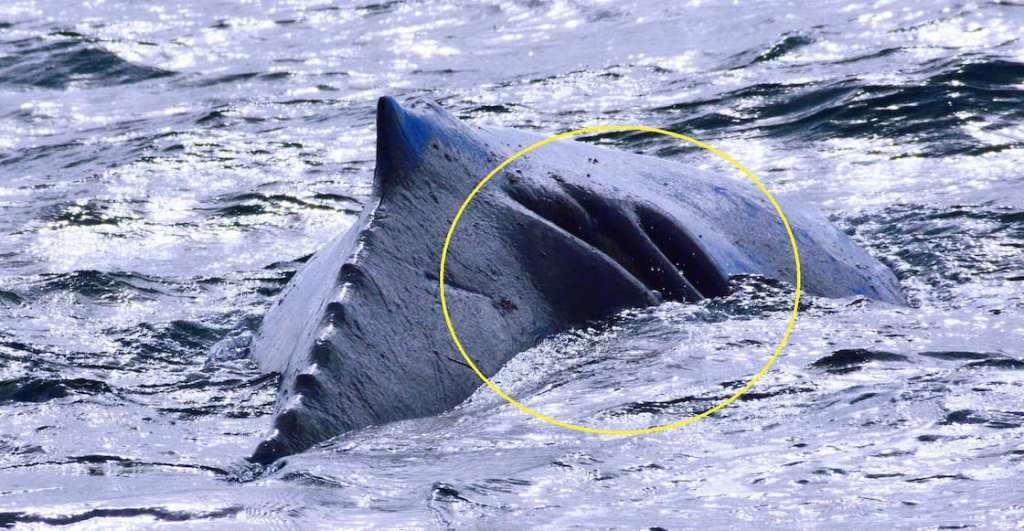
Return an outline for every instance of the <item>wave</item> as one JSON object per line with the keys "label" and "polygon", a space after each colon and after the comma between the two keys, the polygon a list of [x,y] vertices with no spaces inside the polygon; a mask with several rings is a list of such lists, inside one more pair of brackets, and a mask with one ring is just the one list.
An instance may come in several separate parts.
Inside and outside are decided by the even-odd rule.
{"label": "wave", "polygon": [[955,205],[942,208],[912,203],[890,206],[879,212],[857,214],[840,221],[841,225],[857,235],[859,240],[871,242],[872,248],[882,255],[901,281],[912,279],[932,288],[932,295],[943,299],[956,296],[951,289],[984,278],[1001,282],[1018,282],[1024,279],[1019,262],[1019,249],[1024,248],[1024,211],[1016,208],[991,205]]}
{"label": "wave", "polygon": [[110,393],[112,389],[104,382],[84,378],[62,379],[52,379],[32,377],[23,377],[11,380],[0,381],[0,404],[12,402],[25,402],[38,403],[66,397],[72,394],[83,394],[90,395]]}
{"label": "wave", "polygon": [[17,306],[22,304],[24,300],[21,296],[16,293],[9,291],[4,290],[0,290],[0,307],[7,306]]}
{"label": "wave", "polygon": [[131,221],[136,218],[132,215],[124,215],[118,211],[124,206],[117,201],[97,199],[92,199],[86,202],[68,201],[52,205],[45,209],[43,220],[52,225],[60,227],[73,226],[93,226],[104,225],[117,226]]}
{"label": "wave", "polygon": [[285,213],[297,210],[324,210],[341,212],[352,215],[358,214],[361,210],[359,201],[354,198],[337,194],[318,193],[307,198],[303,198],[281,193],[271,194],[255,192],[248,192],[218,197],[213,200],[219,205],[204,210],[212,212],[214,216],[230,218],[269,214],[276,214]]}
{"label": "wave", "polygon": [[34,37],[6,43],[14,49],[0,58],[0,84],[55,89],[62,89],[72,86],[103,86],[133,83],[175,75],[171,71],[130,62],[101,46],[97,41],[73,32],[56,32],[47,37]]}
{"label": "wave", "polygon": [[846,349],[838,350],[829,355],[818,360],[811,364],[812,368],[821,369],[834,374],[840,374],[857,371],[867,364],[877,362],[909,362],[909,358],[904,355],[890,352],[859,349]]}
{"label": "wave", "polygon": [[814,39],[807,35],[799,33],[788,33],[783,35],[780,39],[764,49],[756,48],[742,52],[733,56],[733,60],[741,64],[734,68],[741,68],[755,64],[769,62],[780,58],[796,50],[807,46],[814,43]]}
{"label": "wave", "polygon": [[[990,131],[1014,125],[1024,118],[1024,63],[985,56],[962,55],[957,58],[925,64],[915,71],[903,73],[905,80],[888,84],[859,76],[824,82],[758,83],[705,99],[681,102],[647,109],[652,115],[664,117],[667,129],[696,132],[703,137],[730,135],[758,136],[820,141],[835,138],[881,138],[910,141],[924,146],[915,156],[977,155],[1024,146],[1024,142],[1010,138],[999,144],[981,142],[968,129],[973,128]],[[635,147],[647,146],[653,137],[646,133],[620,133],[590,137],[622,140]],[[777,56],[782,51],[764,56]]]}
{"label": "wave", "polygon": [[118,302],[125,296],[131,295],[147,298],[152,298],[165,293],[162,280],[140,274],[121,272],[105,272],[93,270],[81,270],[67,273],[41,275],[39,280],[29,285],[29,290],[32,294],[59,293],[69,292],[95,300]]}
{"label": "wave", "polygon": [[165,507],[140,507],[102,508],[90,509],[79,512],[60,515],[47,515],[24,512],[0,512],[0,527],[11,526],[18,524],[44,524],[53,526],[78,524],[96,518],[110,519],[115,518],[124,518],[147,517],[160,522],[179,522],[191,520],[211,520],[232,518],[245,510],[242,506],[231,506],[219,510],[203,511],[173,510]]}

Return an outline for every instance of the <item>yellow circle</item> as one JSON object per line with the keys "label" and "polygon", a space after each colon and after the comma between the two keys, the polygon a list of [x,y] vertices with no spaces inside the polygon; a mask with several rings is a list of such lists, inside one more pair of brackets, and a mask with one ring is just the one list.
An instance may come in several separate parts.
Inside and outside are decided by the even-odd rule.
{"label": "yellow circle", "polygon": [[[635,435],[659,432],[683,426],[708,416],[732,403],[749,390],[762,378],[776,360],[785,346],[794,327],[798,312],[801,288],[800,259],[795,236],[781,207],[760,180],[731,156],[697,139],[667,130],[638,125],[621,125],[609,124],[582,128],[550,136],[526,147],[507,158],[480,180],[460,206],[449,228],[442,248],[439,272],[440,298],[445,324],[458,351],[476,374],[492,391],[520,410],[543,421],[572,430],[607,435]],[[672,423],[633,429],[619,429],[597,428],[565,422],[546,415],[523,404],[508,395],[484,375],[462,346],[450,317],[445,294],[445,269],[448,251],[455,229],[469,203],[490,179],[513,161],[532,151],[553,141],[591,133],[610,131],[639,131],[659,134],[683,140],[709,151],[728,162],[753,181],[774,207],[786,230],[792,248],[795,267],[795,286],[793,307],[783,335],[771,357],[747,383],[733,394],[705,411]]]}

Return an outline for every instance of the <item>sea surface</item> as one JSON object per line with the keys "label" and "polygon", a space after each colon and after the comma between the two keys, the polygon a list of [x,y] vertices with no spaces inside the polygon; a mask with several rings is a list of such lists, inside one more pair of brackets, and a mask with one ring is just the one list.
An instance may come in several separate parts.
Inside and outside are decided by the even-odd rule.
{"label": "sea surface", "polygon": [[[698,1],[443,0],[435,2],[4,0],[0,5],[0,526],[124,526],[453,529],[1013,528],[1024,525],[1024,6],[1016,1]],[[790,343],[765,378],[738,402],[700,422],[659,434],[624,439],[573,432],[535,421],[484,388],[452,412],[357,431],[263,469],[242,461],[271,423],[277,380],[243,357],[246,339],[304,259],[353,223],[371,189],[375,100],[385,94],[433,99],[471,123],[551,133],[600,123],[640,123],[693,135],[737,157],[776,194],[813,205],[895,271],[911,304],[906,308],[857,299],[805,298]],[[542,412],[580,424],[666,423],[700,412],[732,393],[764,363],[781,337],[792,301],[792,286],[750,281],[726,299],[637,310],[545,341],[514,359],[496,378],[509,393]],[[599,139],[603,143],[700,167],[709,159],[669,138],[633,134]]]}

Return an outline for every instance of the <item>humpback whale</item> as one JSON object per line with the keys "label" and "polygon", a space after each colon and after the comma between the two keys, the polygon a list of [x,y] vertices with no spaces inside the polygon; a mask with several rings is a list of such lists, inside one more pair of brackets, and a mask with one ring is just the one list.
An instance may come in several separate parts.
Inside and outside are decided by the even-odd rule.
{"label": "humpback whale", "polygon": [[[622,309],[656,304],[662,301],[698,301],[727,294],[735,275],[756,275],[789,283],[794,277],[794,265],[785,230],[771,205],[749,181],[706,173],[676,162],[573,141],[560,141],[512,162],[483,189],[466,211],[451,244],[445,280],[450,313],[465,347],[485,374],[493,375],[514,355],[537,344],[545,336],[608,317]],[[474,185],[503,159],[541,137],[516,130],[480,127],[463,123],[432,102],[414,102],[404,109],[394,98],[383,97],[377,105],[376,165],[372,192],[357,222],[319,251],[299,270],[265,317],[250,346],[250,354],[262,370],[281,374],[273,426],[248,459],[264,465],[350,430],[393,421],[436,414],[458,405],[481,384],[453,347],[440,312],[437,273],[442,243],[455,212]],[[804,291],[827,297],[859,296],[895,304],[904,302],[894,274],[812,210],[789,201],[781,201],[800,247]]]}

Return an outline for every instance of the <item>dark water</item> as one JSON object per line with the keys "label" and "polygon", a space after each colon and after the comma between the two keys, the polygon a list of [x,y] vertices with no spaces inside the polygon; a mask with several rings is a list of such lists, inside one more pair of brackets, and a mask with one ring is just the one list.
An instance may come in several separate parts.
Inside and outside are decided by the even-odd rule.
{"label": "dark water", "polygon": [[[1024,4],[1010,1],[951,3],[929,1],[701,2],[390,2],[341,7],[329,2],[83,2],[12,0],[0,8],[0,524],[147,525],[442,528],[689,528],[1016,527],[1024,522],[1024,94]],[[471,122],[548,132],[607,122],[643,123],[697,136],[736,156],[776,193],[815,205],[896,271],[913,307],[892,307],[861,300],[808,300],[788,348],[769,375],[742,400],[711,418],[667,434],[621,439],[567,432],[526,417],[484,389],[452,413],[358,431],[265,471],[240,465],[270,421],[276,383],[235,352],[303,259],[352,222],[369,190],[373,164],[374,100],[382,94],[431,97]],[[763,363],[783,330],[790,288],[749,283],[729,299],[631,312],[595,328],[558,336],[519,357],[496,378],[512,395],[537,409],[572,422],[606,426],[665,423],[702,410],[728,394]],[[620,135],[600,141],[701,166],[709,159],[660,137]]]}

